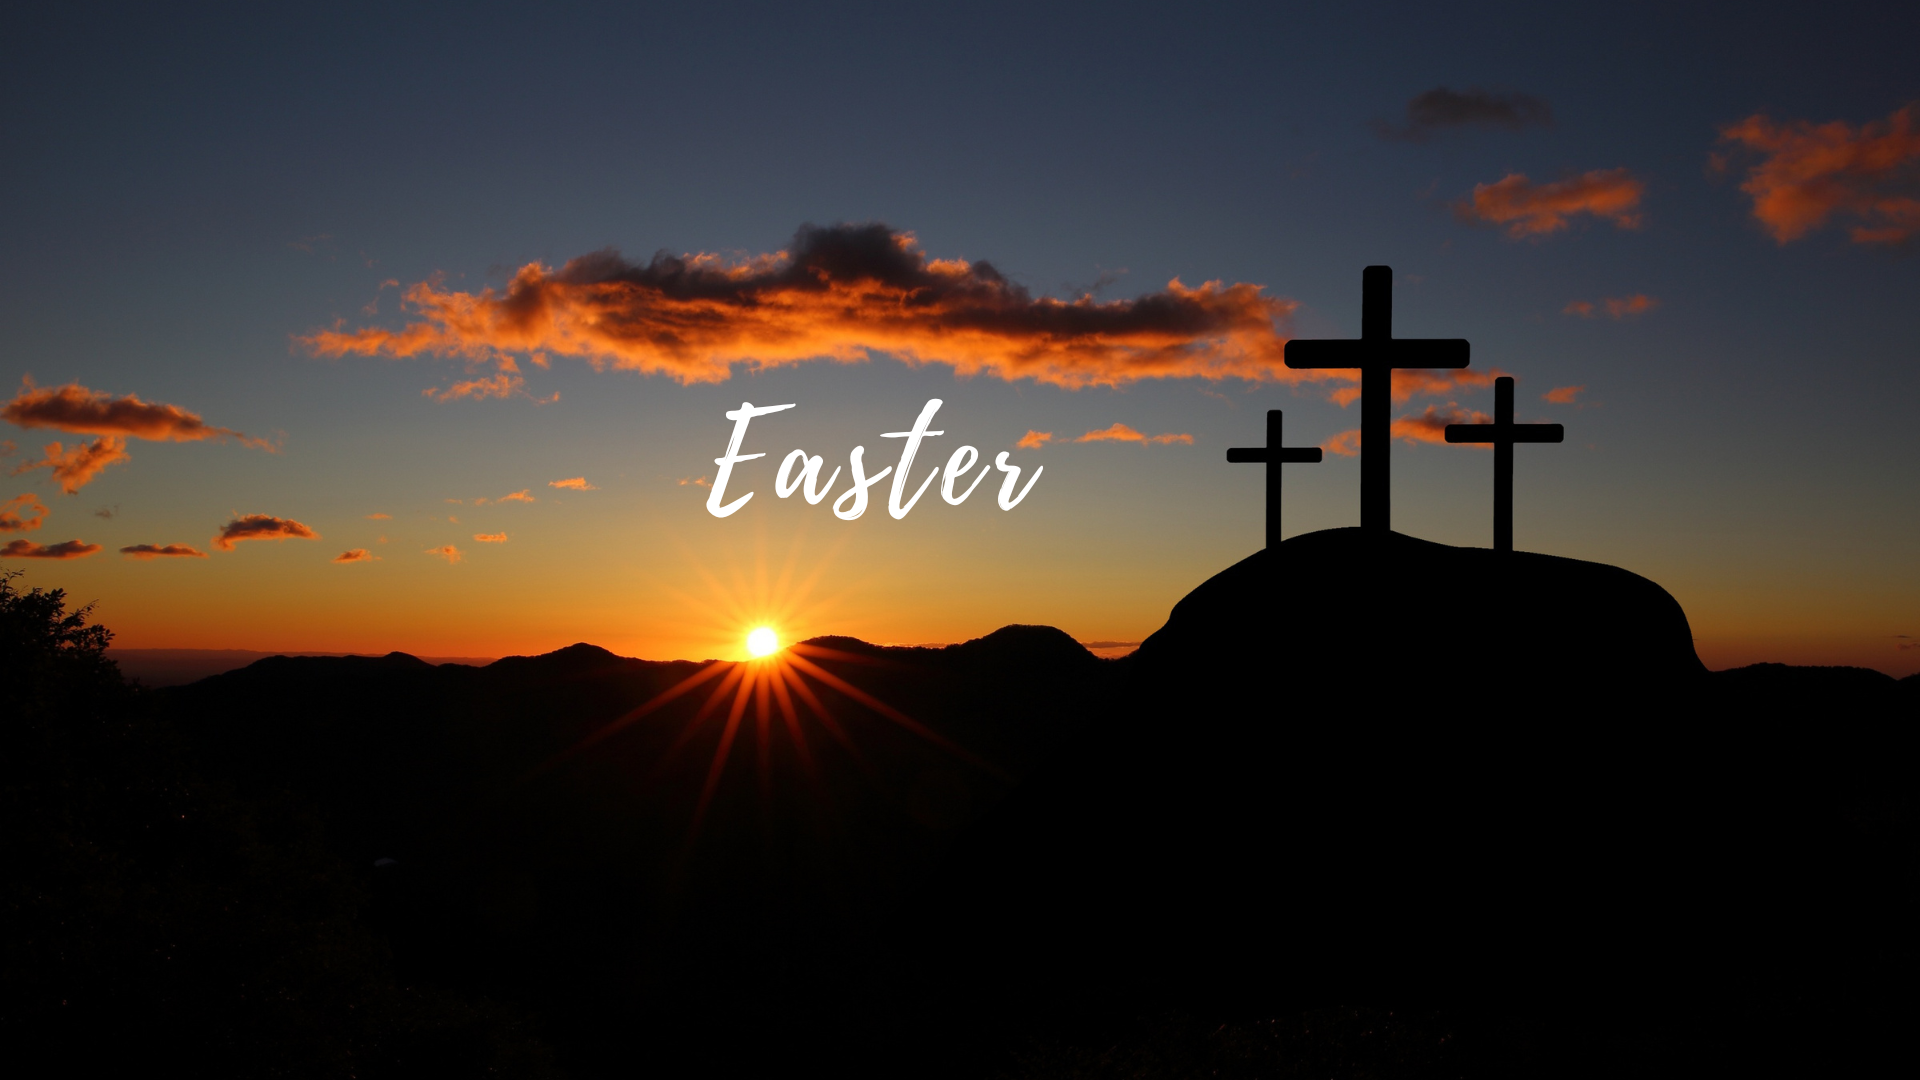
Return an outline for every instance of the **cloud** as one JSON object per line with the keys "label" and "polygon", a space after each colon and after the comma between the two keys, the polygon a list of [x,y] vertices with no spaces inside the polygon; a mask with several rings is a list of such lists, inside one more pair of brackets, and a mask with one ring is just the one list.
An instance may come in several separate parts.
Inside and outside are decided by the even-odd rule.
{"label": "cloud", "polygon": [[477,533],[473,535],[473,539],[477,542],[488,543],[506,543],[508,540],[508,535],[504,532],[498,533]]}
{"label": "cloud", "polygon": [[710,480],[704,475],[697,478],[682,478],[677,481],[677,486],[685,486],[710,487]]}
{"label": "cloud", "polygon": [[110,520],[117,514],[118,503],[113,508],[102,508],[93,512],[93,516],[101,518],[104,520]]}
{"label": "cloud", "polygon": [[1148,436],[1122,423],[1116,422],[1107,429],[1088,432],[1072,441],[1079,443],[1103,441],[1120,441],[1137,442],[1145,444],[1161,444],[1180,443],[1192,445],[1195,438],[1190,434],[1178,434],[1170,433]]}
{"label": "cloud", "polygon": [[33,531],[40,528],[48,511],[33,493],[24,493],[0,505],[0,533]]}
{"label": "cloud", "polygon": [[1321,449],[1327,453],[1345,457],[1359,456],[1361,432],[1356,428],[1336,434],[1321,444]]}
{"label": "cloud", "polygon": [[494,501],[499,504],[514,502],[532,503],[537,501],[536,497],[531,496],[530,489],[524,489],[500,497]]}
{"label": "cloud", "polygon": [[[1390,397],[1395,401],[1405,401],[1416,395],[1429,396],[1442,396],[1460,391],[1490,387],[1496,378],[1504,374],[1499,368],[1481,370],[1465,369],[1396,369],[1392,371]],[[1344,408],[1361,397],[1361,389],[1357,384],[1336,389],[1329,394],[1329,399]]]}
{"label": "cloud", "polygon": [[[1839,213],[1860,219],[1849,231],[1854,243],[1902,243],[1920,234],[1920,102],[1894,111],[1885,121],[1873,121],[1856,128],[1840,120],[1818,125],[1808,121],[1781,123],[1759,114],[1722,127],[1720,141],[1764,156],[1750,168],[1740,189],[1753,198],[1753,214],[1781,245],[1800,238]],[[1730,161],[1726,155],[1716,154],[1713,163],[1724,170]]]}
{"label": "cloud", "polygon": [[440,402],[465,399],[485,400],[491,398],[505,399],[516,396],[524,397],[538,404],[550,404],[559,400],[560,394],[556,392],[544,399],[533,396],[524,389],[524,377],[502,372],[492,376],[457,382],[443,389],[428,388],[422,391],[423,395]]}
{"label": "cloud", "polygon": [[1418,94],[1407,103],[1405,126],[1396,127],[1379,121],[1373,129],[1383,138],[1422,142],[1436,133],[1449,128],[1496,127],[1519,130],[1529,125],[1550,126],[1553,122],[1551,109],[1543,99],[1523,93],[1490,91],[1476,87],[1456,92],[1443,86]]}
{"label": "cloud", "polygon": [[307,526],[297,521],[260,514],[237,516],[227,523],[213,540],[213,546],[222,551],[231,551],[236,542],[254,540],[281,540],[296,538],[316,540],[322,538]]}
{"label": "cloud", "polygon": [[1607,170],[1596,170],[1560,181],[1536,185],[1522,174],[1513,173],[1493,183],[1476,185],[1469,199],[1454,206],[1460,217],[1505,226],[1510,238],[1542,237],[1567,228],[1571,216],[1584,213],[1612,221],[1618,228],[1637,229],[1642,222],[1637,210],[1645,186],[1622,168]]}
{"label": "cloud", "polygon": [[102,550],[99,544],[89,544],[79,540],[71,540],[47,546],[36,545],[24,539],[16,539],[0,548],[0,557],[39,558],[62,560],[82,558]]}
{"label": "cloud", "polygon": [[1413,444],[1423,442],[1445,445],[1445,427],[1451,424],[1486,424],[1492,422],[1492,418],[1486,414],[1471,410],[1462,411],[1456,403],[1450,402],[1444,407],[1430,405],[1419,416],[1407,416],[1394,420],[1391,427],[1392,436]]}
{"label": "cloud", "polygon": [[[1035,298],[988,263],[928,258],[910,233],[870,224],[800,228],[788,251],[731,259],[711,254],[676,256],[662,252],[640,265],[607,250],[573,259],[557,270],[535,263],[522,267],[503,291],[459,292],[430,279],[406,289],[405,302],[414,320],[399,329],[322,330],[300,339],[316,355],[451,356],[506,365],[518,354],[544,365],[549,355],[580,358],[597,367],[665,375],[683,383],[724,382],[738,363],[762,369],[822,359],[854,363],[882,351],[912,364],[944,364],[966,375],[1033,380],[1063,387],[1114,386],[1155,378],[1238,379],[1295,383],[1340,377],[1283,366],[1284,331],[1297,303],[1264,295],[1258,285],[1209,282],[1191,288],[1174,279],[1162,290],[1129,300]],[[486,393],[513,392],[516,387],[495,377]]]}
{"label": "cloud", "polygon": [[423,553],[445,559],[450,565],[457,564],[462,561],[462,553],[453,545],[449,544],[436,548],[428,549]]}
{"label": "cloud", "polygon": [[558,480],[549,481],[547,486],[558,489],[585,491],[598,490],[597,486],[587,482],[583,476]]}
{"label": "cloud", "polygon": [[1025,435],[1017,442],[1016,447],[1023,449],[1039,449],[1054,438],[1053,432],[1045,432],[1029,429]]}
{"label": "cloud", "polygon": [[1559,404],[1574,404],[1578,395],[1586,390],[1586,386],[1582,385],[1551,388],[1542,398],[1550,403]]}
{"label": "cloud", "polygon": [[13,476],[39,468],[49,468],[53,478],[67,495],[74,494],[108,466],[129,460],[124,439],[112,436],[104,436],[89,443],[77,444],[69,451],[59,442],[50,443],[44,448],[45,458],[27,462],[11,470]]}
{"label": "cloud", "polygon": [[131,394],[116,399],[105,391],[93,391],[77,384],[40,388],[27,378],[15,398],[0,410],[0,417],[23,428],[51,428],[77,434],[135,437],[153,441],[192,441],[233,439],[251,447],[273,451],[274,445],[231,429],[207,425],[200,416],[173,405],[146,402]]}
{"label": "cloud", "polygon": [[391,515],[384,513],[375,513],[366,515],[366,519],[377,521],[391,520]]}
{"label": "cloud", "polygon": [[350,563],[368,561],[378,561],[379,557],[370,554],[367,548],[355,548],[346,551],[332,559],[332,563]]}
{"label": "cloud", "polygon": [[127,558],[142,560],[149,560],[162,557],[182,557],[207,558],[207,554],[187,545],[171,544],[163,546],[148,544],[138,544],[120,548],[120,553]]}
{"label": "cloud", "polygon": [[1597,303],[1583,300],[1571,301],[1563,310],[1563,314],[1576,315],[1583,318],[1592,318],[1603,312],[1616,321],[1641,315],[1660,306],[1660,301],[1644,294],[1635,294],[1626,297],[1604,298]]}

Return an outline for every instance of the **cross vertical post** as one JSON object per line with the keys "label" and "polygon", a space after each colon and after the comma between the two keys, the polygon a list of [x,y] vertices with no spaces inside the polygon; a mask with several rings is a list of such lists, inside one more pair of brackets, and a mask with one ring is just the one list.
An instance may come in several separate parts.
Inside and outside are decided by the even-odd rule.
{"label": "cross vertical post", "polygon": [[[1391,366],[1376,364],[1361,367],[1361,527],[1390,529],[1391,505],[1390,453],[1391,433]],[[1363,271],[1362,341],[1377,350],[1383,350],[1391,339],[1392,313],[1392,270],[1387,266],[1370,266]]]}
{"label": "cross vertical post", "polygon": [[1262,447],[1227,449],[1227,460],[1231,463],[1262,463],[1266,464],[1265,487],[1265,515],[1266,547],[1270,551],[1281,543],[1281,520],[1282,474],[1280,466],[1284,463],[1319,463],[1324,454],[1319,447],[1284,447],[1282,435],[1282,410],[1267,410],[1266,445]]}
{"label": "cross vertical post", "polygon": [[1392,418],[1392,371],[1401,368],[1465,368],[1470,361],[1470,343],[1463,339],[1393,339],[1392,334],[1392,269],[1386,266],[1369,266],[1363,271],[1362,337],[1358,340],[1294,340],[1287,342],[1283,355],[1289,368],[1358,369],[1361,379],[1361,527],[1384,532],[1390,530],[1391,504],[1390,450]]}
{"label": "cross vertical post", "polygon": [[1539,443],[1558,443],[1564,441],[1564,426],[1557,424],[1517,424],[1513,422],[1515,379],[1503,376],[1495,380],[1495,415],[1493,424],[1448,425],[1444,433],[1448,443],[1492,443],[1495,451],[1494,502],[1494,549],[1510,553],[1513,549],[1513,445],[1518,442]]}

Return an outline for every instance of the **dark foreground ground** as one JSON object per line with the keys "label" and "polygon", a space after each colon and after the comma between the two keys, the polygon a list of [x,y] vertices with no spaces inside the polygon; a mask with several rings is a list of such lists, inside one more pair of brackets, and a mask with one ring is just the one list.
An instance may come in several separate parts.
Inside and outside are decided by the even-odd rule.
{"label": "dark foreground ground", "polygon": [[1049,627],[1012,627],[949,649],[882,649],[842,638],[810,642],[782,666],[646,663],[585,646],[474,667],[389,658],[279,658],[163,692],[128,689],[99,654],[106,640],[7,586],[1,643],[16,704],[5,730],[5,1025],[10,1047],[80,1075],[137,1063],[213,1076],[765,1076],[824,1066],[844,1075],[955,1077],[1430,1077],[1882,1074],[1916,1061],[1914,739],[1920,684],[1858,669],[1700,669],[1681,610],[1657,585],[1610,567],[1393,540],[1385,553],[1340,529],[1293,539],[1202,584],[1132,658],[1104,662]]}

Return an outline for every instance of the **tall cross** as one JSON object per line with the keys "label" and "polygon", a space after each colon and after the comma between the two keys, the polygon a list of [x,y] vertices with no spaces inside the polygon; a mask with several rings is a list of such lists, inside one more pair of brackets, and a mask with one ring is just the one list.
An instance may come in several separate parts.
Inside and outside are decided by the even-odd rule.
{"label": "tall cross", "polygon": [[1494,549],[1510,553],[1513,549],[1513,445],[1518,442],[1535,443],[1561,443],[1564,439],[1564,427],[1559,424],[1514,424],[1514,378],[1502,376],[1495,380],[1496,400],[1495,420],[1493,424],[1448,425],[1444,433],[1447,443],[1493,443],[1495,451],[1494,509]]}
{"label": "tall cross", "polygon": [[1363,272],[1362,337],[1357,340],[1292,340],[1285,344],[1284,359],[1288,368],[1355,369],[1361,370],[1361,527],[1385,531],[1390,529],[1391,503],[1390,459],[1392,370],[1399,368],[1463,368],[1469,364],[1469,342],[1463,339],[1392,339],[1392,270],[1386,266],[1369,266]]}
{"label": "tall cross", "polygon": [[1319,447],[1284,447],[1282,435],[1282,410],[1268,410],[1265,447],[1231,448],[1227,449],[1227,461],[1231,463],[1264,463],[1266,467],[1266,493],[1265,506],[1266,546],[1270,551],[1281,543],[1281,463],[1319,463],[1324,454]]}

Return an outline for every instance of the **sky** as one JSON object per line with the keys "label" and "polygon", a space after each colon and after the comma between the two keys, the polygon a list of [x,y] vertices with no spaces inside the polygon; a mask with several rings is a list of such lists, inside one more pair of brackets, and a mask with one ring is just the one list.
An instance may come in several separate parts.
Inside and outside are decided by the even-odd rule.
{"label": "sky", "polygon": [[[1470,339],[1471,367],[1396,384],[1393,528],[1444,544],[1491,545],[1491,454],[1435,441],[1442,426],[1490,412],[1496,373],[1516,378],[1519,420],[1565,424],[1565,444],[1517,448],[1515,545],[1640,572],[1680,600],[1710,668],[1766,661],[1920,671],[1920,67],[1910,62],[1920,11],[1882,4],[1770,15],[1746,5],[1482,5],[999,5],[339,6],[320,12],[46,8],[15,17],[0,44],[0,223],[1,565],[89,602],[121,646],[510,655],[586,641],[646,659],[738,657],[752,625],[900,644],[963,641],[1010,623],[1049,623],[1085,642],[1139,642],[1188,590],[1263,545],[1261,468],[1225,463],[1226,448],[1262,444],[1266,409],[1284,409],[1287,442],[1330,451],[1285,475],[1285,534],[1358,524],[1353,380],[1284,368],[1285,340],[1358,336],[1362,268],[1393,267],[1395,335]],[[938,399],[901,502],[966,444],[977,452],[949,504],[938,480],[899,518],[885,476],[852,521],[834,513],[860,447],[866,476],[899,463],[907,430]],[[1473,583],[1402,597],[1377,646],[1428,648]],[[776,470],[795,448],[839,478],[819,504],[776,494]],[[751,418],[724,496],[754,496],[723,518],[707,504],[741,405],[794,407]],[[1002,509],[1002,452],[1026,495]]]}

